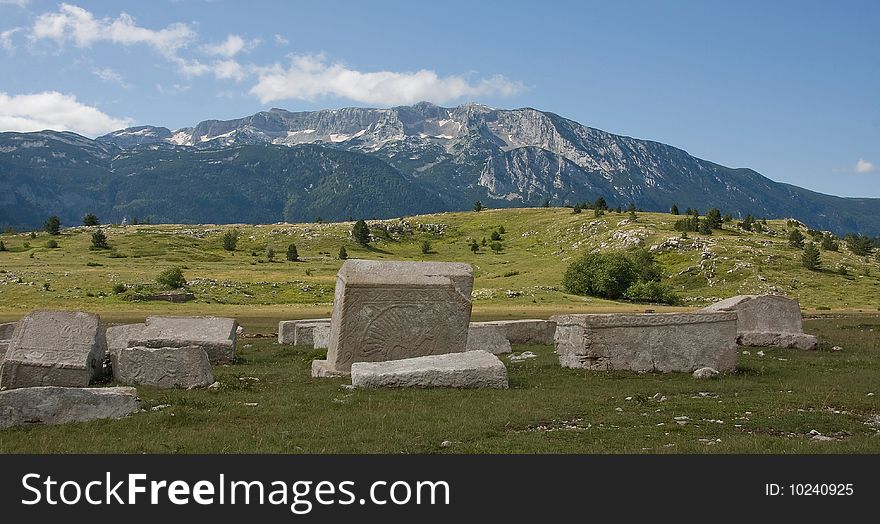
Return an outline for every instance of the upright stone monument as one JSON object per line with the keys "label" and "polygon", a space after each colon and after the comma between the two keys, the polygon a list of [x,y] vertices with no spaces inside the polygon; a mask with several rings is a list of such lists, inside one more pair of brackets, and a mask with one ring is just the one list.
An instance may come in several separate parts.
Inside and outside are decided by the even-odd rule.
{"label": "upright stone monument", "polygon": [[457,263],[348,260],[342,266],[337,276],[327,361],[313,361],[312,376],[329,376],[349,373],[352,363],[384,361],[466,351],[468,328],[471,311],[471,295],[473,284],[473,270],[469,264]]}
{"label": "upright stone monument", "polygon": [[701,312],[697,313],[612,314],[594,314],[564,315],[553,317],[557,324],[555,340],[560,363],[563,367],[597,370],[622,370],[672,372],[690,372],[703,367],[710,367],[720,371],[735,370],[736,352],[736,314],[727,312]]}
{"label": "upright stone monument", "polygon": [[706,307],[703,311],[720,311],[735,312],[737,316],[737,342],[744,346],[792,348],[814,350],[817,346],[817,338],[812,335],[804,334],[801,310],[797,300],[777,295],[740,295],[723,300]]}
{"label": "upright stone monument", "polygon": [[9,345],[0,372],[0,388],[9,389],[42,386],[56,386],[85,387],[102,372],[102,365],[107,350],[101,321],[98,315],[82,312],[52,311],[34,311],[21,320]]}

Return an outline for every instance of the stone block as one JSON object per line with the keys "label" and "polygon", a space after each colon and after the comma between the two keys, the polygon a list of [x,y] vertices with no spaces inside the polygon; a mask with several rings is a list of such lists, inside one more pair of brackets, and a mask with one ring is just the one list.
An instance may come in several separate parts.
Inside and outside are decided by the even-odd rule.
{"label": "stone block", "polygon": [[774,333],[746,332],[738,334],[737,343],[742,346],[759,347],[770,347],[787,348],[807,350],[816,350],[818,343],[817,337],[812,335],[791,333]]}
{"label": "stone block", "polygon": [[183,388],[188,389],[208,386],[214,382],[213,372],[206,352],[198,346],[159,348],[136,347],[124,348],[118,352],[117,364],[114,368],[114,378],[124,384],[149,386],[160,388]]}
{"label": "stone block", "polygon": [[117,360],[118,353],[129,346],[129,341],[137,339],[145,327],[145,323],[129,324],[110,326],[106,328],[106,334],[107,350],[109,354],[111,362],[111,366],[114,371],[114,378],[116,374]]}
{"label": "stone block", "polygon": [[699,312],[695,313],[614,314],[561,315],[553,318],[557,324],[555,343],[560,363],[564,367],[598,370],[622,370],[672,372],[690,372],[703,367],[710,367],[723,372],[735,369],[736,355],[736,314],[728,312]]}
{"label": "stone block", "polygon": [[135,337],[129,340],[128,347],[142,346],[152,348],[162,348],[196,346],[204,349],[211,363],[229,363],[234,361],[237,338],[238,323],[235,319],[219,317],[183,317],[151,316],[146,318],[145,327]]}
{"label": "stone block", "polygon": [[138,411],[140,407],[136,389],[132,387],[89,388],[67,387],[27,387],[0,391],[0,429],[21,425],[56,424],[91,421],[101,419],[119,419]]}
{"label": "stone block", "polygon": [[471,323],[469,327],[466,351],[484,350],[496,355],[500,354],[511,353],[511,344],[502,330],[495,326],[482,323]]}
{"label": "stone block", "polygon": [[17,326],[17,322],[11,322],[9,323],[0,323],[0,340],[8,340],[12,338],[14,331],[15,327]]}
{"label": "stone block", "polygon": [[98,315],[81,312],[53,311],[34,311],[22,319],[9,343],[0,373],[0,387],[7,389],[42,386],[87,387],[91,381],[102,373],[106,347],[102,324]]}
{"label": "stone block", "polygon": [[351,371],[352,383],[355,387],[366,388],[393,388],[406,387],[429,388],[441,387],[454,388],[508,388],[507,371],[503,363],[494,355],[485,351],[468,351],[470,352],[434,355],[382,362],[357,362],[352,365]]}
{"label": "stone block", "polygon": [[278,328],[278,343],[283,344],[302,345],[313,346],[314,342],[312,336],[312,331],[315,326],[322,325],[329,326],[331,321],[328,317],[320,319],[308,319],[280,321]]}
{"label": "stone block", "polygon": [[530,319],[522,320],[507,320],[471,323],[472,326],[477,325],[493,326],[500,330],[511,344],[526,345],[550,345],[554,344],[554,337],[556,325],[552,320]]}
{"label": "stone block", "polygon": [[330,334],[331,328],[329,324],[317,324],[313,326],[311,333],[313,342],[313,349],[327,349],[329,345]]}
{"label": "stone block", "polygon": [[327,361],[333,370],[348,372],[353,362],[374,362],[465,351],[467,343],[468,326],[471,312],[471,293],[473,285],[473,270],[469,264],[455,263],[349,260],[344,263],[337,277]]}
{"label": "stone block", "polygon": [[704,308],[703,311],[719,311],[736,312],[737,318],[738,344],[745,346],[774,347],[808,349],[816,349],[816,337],[803,334],[802,314],[797,300],[777,295],[740,295],[723,300]]}

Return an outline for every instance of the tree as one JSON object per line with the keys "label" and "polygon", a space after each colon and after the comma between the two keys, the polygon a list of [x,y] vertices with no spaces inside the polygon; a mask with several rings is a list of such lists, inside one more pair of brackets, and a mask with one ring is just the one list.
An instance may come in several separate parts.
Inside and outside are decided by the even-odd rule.
{"label": "tree", "polygon": [[162,286],[171,289],[178,289],[183,288],[186,284],[186,280],[180,267],[171,267],[161,272],[156,278],[156,282]]}
{"label": "tree", "polygon": [[567,269],[563,278],[563,285],[567,292],[578,295],[597,296],[612,299],[620,298],[629,287],[638,280],[637,272],[632,261],[623,254],[618,252],[612,253],[589,253],[572,263]]}
{"label": "tree", "polygon": [[500,241],[502,238],[500,232],[496,230],[493,230],[490,236],[490,240],[495,241]]}
{"label": "tree", "polygon": [[819,250],[813,242],[808,242],[804,248],[802,256],[802,265],[807,269],[813,271],[819,271],[821,268],[821,260]]}
{"label": "tree", "polygon": [[470,250],[471,250],[473,254],[475,254],[479,251],[480,247],[476,240],[472,240],[471,244],[470,245]]}
{"label": "tree", "polygon": [[551,207],[550,206],[550,200],[548,199],[544,199],[544,200],[542,203],[542,207],[547,208]]}
{"label": "tree", "polygon": [[427,254],[431,252],[431,242],[427,240],[423,240],[420,245],[420,249],[422,254]]}
{"label": "tree", "polygon": [[108,249],[110,248],[107,237],[103,231],[97,230],[92,233],[91,242],[91,249]]}
{"label": "tree", "polygon": [[791,247],[798,248],[803,248],[805,239],[804,235],[800,231],[799,229],[793,229],[789,235],[788,242]]}
{"label": "tree", "polygon": [[606,201],[603,197],[598,197],[595,201],[594,205],[594,209],[599,210],[605,211],[608,210],[608,205]]}
{"label": "tree", "polygon": [[371,239],[369,227],[364,220],[361,219],[356,222],[353,227],[351,233],[354,240],[360,245],[365,247],[368,246]]}
{"label": "tree", "polygon": [[594,217],[598,217],[603,216],[605,212],[603,209],[595,208],[594,211]]}
{"label": "tree", "polygon": [[738,224],[743,229],[747,231],[752,231],[755,222],[754,218],[751,214],[747,214],[743,221]]}
{"label": "tree", "polygon": [[294,262],[299,260],[297,248],[295,244],[292,243],[288,245],[286,256],[286,259],[289,261]]}
{"label": "tree", "polygon": [[495,241],[497,242],[492,242],[489,247],[496,254],[500,254],[503,250],[503,245],[499,242]]}
{"label": "tree", "polygon": [[273,248],[272,247],[268,247],[266,251],[266,257],[270,262],[274,261],[275,253]]}
{"label": "tree", "polygon": [[98,226],[99,222],[98,217],[92,213],[87,213],[83,218],[83,226]]}
{"label": "tree", "polygon": [[504,234],[506,233],[506,230],[504,226],[502,225],[497,228],[498,233],[503,235]]}
{"label": "tree", "polygon": [[833,235],[826,233],[822,235],[821,244],[822,249],[829,251],[839,251],[839,243]]}
{"label": "tree", "polygon": [[575,204],[573,208],[573,213],[575,214],[579,214],[582,212],[582,208],[581,204]]}
{"label": "tree", "polygon": [[670,214],[675,215],[680,215],[679,210],[676,204],[673,204],[670,211]]}
{"label": "tree", "polygon": [[847,246],[852,252],[854,254],[858,256],[867,256],[871,254],[873,247],[873,242],[871,238],[865,235],[847,234],[844,239]]}
{"label": "tree", "polygon": [[475,212],[479,212],[483,210],[485,208],[480,200],[475,201],[474,210]]}
{"label": "tree", "polygon": [[707,211],[705,219],[708,222],[711,229],[722,229],[723,223],[723,219],[720,210],[716,208],[712,208]]}
{"label": "tree", "polygon": [[4,241],[0,241],[0,252],[3,252],[8,250],[3,242]]}
{"label": "tree", "polygon": [[338,259],[341,260],[345,260],[349,257],[348,256],[347,252],[344,246],[341,246],[338,255]]}
{"label": "tree", "polygon": [[44,225],[44,230],[52,235],[60,235],[60,230],[61,222],[59,217],[55,215],[49,217],[46,221]]}
{"label": "tree", "polygon": [[239,236],[238,231],[233,229],[225,233],[223,237],[223,246],[224,250],[229,251],[235,251],[237,244]]}
{"label": "tree", "polygon": [[46,246],[49,249],[54,249],[58,248],[58,242],[53,239],[49,239],[51,240],[47,241]]}

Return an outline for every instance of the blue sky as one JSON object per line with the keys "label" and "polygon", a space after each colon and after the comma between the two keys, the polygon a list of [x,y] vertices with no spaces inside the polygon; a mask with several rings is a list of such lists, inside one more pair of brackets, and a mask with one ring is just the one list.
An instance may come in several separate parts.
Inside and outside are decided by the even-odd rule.
{"label": "blue sky", "polygon": [[235,118],[273,107],[300,110],[353,106],[387,107],[425,99],[445,106],[472,101],[505,108],[529,106],[553,112],[599,129],[676,145],[697,156],[733,167],[750,167],[771,178],[834,195],[880,197],[880,2],[737,1],[519,2],[301,2],[174,0],[92,2],[82,1],[0,0],[0,130],[69,129],[92,137],[125,125],[151,124],[175,128],[193,125],[201,120]]}

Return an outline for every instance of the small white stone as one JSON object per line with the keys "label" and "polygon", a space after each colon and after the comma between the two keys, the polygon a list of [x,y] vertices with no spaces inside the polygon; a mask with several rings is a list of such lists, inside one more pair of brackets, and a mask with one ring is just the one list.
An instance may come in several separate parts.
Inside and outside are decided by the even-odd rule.
{"label": "small white stone", "polygon": [[843,350],[844,349],[840,346],[836,345],[831,348],[833,352],[839,352]]}
{"label": "small white stone", "polygon": [[755,354],[760,357],[764,357],[765,355],[766,354],[762,351],[759,351]]}
{"label": "small white stone", "polygon": [[709,379],[717,377],[719,374],[719,372],[713,368],[709,367],[703,367],[694,371],[692,376],[696,379]]}

